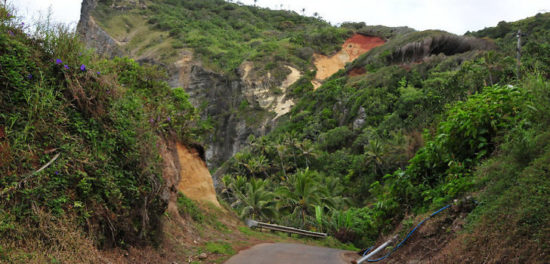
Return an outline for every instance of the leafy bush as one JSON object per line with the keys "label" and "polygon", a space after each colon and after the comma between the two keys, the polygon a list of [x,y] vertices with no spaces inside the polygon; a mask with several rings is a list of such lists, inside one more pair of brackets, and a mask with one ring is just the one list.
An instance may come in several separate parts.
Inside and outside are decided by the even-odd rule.
{"label": "leafy bush", "polygon": [[193,220],[199,222],[204,220],[204,216],[201,211],[199,207],[195,204],[195,202],[185,196],[183,193],[179,192],[177,198],[178,212],[179,210],[180,215],[185,216],[191,217]]}
{"label": "leafy bush", "polygon": [[338,127],[330,130],[320,136],[319,141],[320,139],[320,147],[326,150],[330,150],[334,151],[348,145],[353,135],[353,132],[349,130],[348,126],[341,126],[343,127]]}
{"label": "leafy bush", "polygon": [[[156,67],[142,66],[129,59],[101,60],[84,48],[75,34],[66,28],[40,24],[34,36],[28,36],[20,27],[11,22],[14,18],[5,18],[6,11],[0,7],[0,65],[0,84],[3,88],[0,92],[0,150],[2,154],[0,172],[3,176],[0,180],[0,208],[3,232],[12,226],[21,231],[26,226],[38,225],[39,214],[49,214],[54,222],[75,218],[80,226],[94,236],[97,244],[103,246],[151,243],[166,205],[161,196],[163,185],[161,161],[158,149],[164,138],[171,137],[187,142],[191,141],[191,123],[196,114],[183,89],[171,89],[163,80],[166,75]],[[6,236],[20,245],[24,237],[41,236],[30,228],[29,233],[7,232]],[[50,161],[50,166],[37,173],[36,169]]]}
{"label": "leafy bush", "polygon": [[[344,41],[351,33],[350,29],[332,27],[329,23],[317,18],[301,16],[292,11],[274,10],[241,5],[220,0],[205,0],[179,1],[163,0],[148,4],[148,10],[133,9],[124,13],[108,8],[108,4],[100,2],[94,15],[106,30],[115,35],[124,30],[121,25],[127,25],[132,29],[139,28],[140,33],[161,31],[168,32],[173,49],[181,49],[190,48],[194,50],[195,56],[201,59],[209,68],[231,75],[245,61],[253,61],[261,73],[265,76],[269,70],[277,69],[282,70],[286,69],[285,65],[291,64],[304,71],[312,65],[311,58],[313,52],[328,54],[338,50]],[[129,16],[134,19],[147,21],[146,29],[119,20],[124,16]],[[145,48],[140,43],[136,43],[133,49],[138,49],[141,54]]]}

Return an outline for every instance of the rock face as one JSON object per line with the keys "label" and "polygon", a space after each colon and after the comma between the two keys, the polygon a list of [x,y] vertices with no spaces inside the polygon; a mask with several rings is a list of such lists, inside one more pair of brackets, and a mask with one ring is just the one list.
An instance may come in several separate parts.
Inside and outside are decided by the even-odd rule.
{"label": "rock face", "polygon": [[[279,84],[269,77],[259,81],[249,76],[252,65],[246,62],[240,67],[237,78],[233,78],[207,70],[199,65],[194,65],[192,61],[176,70],[170,85],[177,87],[183,87],[190,96],[191,102],[201,110],[202,119],[211,118],[214,122],[214,130],[210,137],[206,151],[206,159],[210,166],[217,167],[247,145],[247,138],[251,135],[259,136],[268,133],[274,125],[277,118],[289,112],[294,103],[291,99],[286,99],[286,89],[302,76],[296,69],[289,67],[290,73],[285,81]],[[280,94],[273,94],[273,87],[280,88]]]}
{"label": "rock face", "polygon": [[[269,73],[265,76],[256,76],[253,64],[245,61],[235,73],[225,75],[205,69],[200,61],[194,59],[192,52],[182,50],[179,55],[179,59],[175,63],[168,65],[147,56],[139,58],[138,62],[146,62],[164,66],[170,72],[168,81],[172,87],[183,87],[190,96],[190,100],[195,107],[199,109],[202,120],[210,120],[214,130],[206,140],[206,158],[209,168],[216,168],[231,157],[245,146],[250,135],[260,136],[269,132],[278,118],[289,112],[294,102],[286,97],[286,89],[301,77],[301,73],[288,65],[288,75],[286,79],[272,77]],[[95,22],[92,12],[102,0],[83,0],[81,17],[78,27],[78,32],[88,47],[96,49],[98,53],[110,57],[128,55],[123,53],[124,45],[129,41],[122,39],[118,40],[112,37]],[[125,5],[111,7],[122,9]],[[139,7],[139,3],[135,1],[130,1]]]}
{"label": "rock face", "polygon": [[388,62],[393,63],[407,63],[419,61],[431,55],[437,55],[442,53],[448,56],[474,50],[485,50],[492,49],[494,45],[488,41],[481,39],[470,37],[457,36],[448,34],[442,34],[440,35],[426,38],[420,41],[409,43],[395,50],[391,55],[387,57]]}
{"label": "rock face", "polygon": [[101,28],[97,24],[94,19],[91,15],[91,12],[94,10],[98,3],[98,0],[83,0],[82,4],[80,20],[77,27],[77,31],[86,45],[87,48],[94,48],[98,53],[103,54],[108,57],[121,56],[122,52],[120,51],[119,46],[116,40],[112,38]]}

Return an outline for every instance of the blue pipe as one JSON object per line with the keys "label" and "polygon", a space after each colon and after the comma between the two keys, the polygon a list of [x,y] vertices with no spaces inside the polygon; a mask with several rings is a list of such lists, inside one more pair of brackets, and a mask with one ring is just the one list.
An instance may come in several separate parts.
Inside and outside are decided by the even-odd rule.
{"label": "blue pipe", "polygon": [[[384,256],[380,258],[372,260],[370,259],[366,260],[369,262],[377,262],[383,260],[388,257],[405,243],[410,237],[423,223],[439,213],[444,210],[450,207],[452,205],[450,204],[449,204],[440,209],[433,213],[428,217],[421,221],[415,228],[411,230],[403,240],[391,251]],[[365,256],[374,246],[366,250],[363,256]]]}

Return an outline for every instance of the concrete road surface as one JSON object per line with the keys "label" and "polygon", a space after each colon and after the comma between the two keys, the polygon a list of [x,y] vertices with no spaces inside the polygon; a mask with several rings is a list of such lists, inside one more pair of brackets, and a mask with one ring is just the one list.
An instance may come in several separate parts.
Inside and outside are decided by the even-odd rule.
{"label": "concrete road surface", "polygon": [[330,248],[318,247],[299,244],[277,243],[264,243],[242,251],[225,262],[225,264],[349,264],[357,255],[353,252]]}

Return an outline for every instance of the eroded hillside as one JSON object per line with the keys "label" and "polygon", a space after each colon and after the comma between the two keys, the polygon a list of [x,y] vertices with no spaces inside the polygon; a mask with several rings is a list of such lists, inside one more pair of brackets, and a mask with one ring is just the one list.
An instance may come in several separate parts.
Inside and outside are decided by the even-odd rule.
{"label": "eroded hillside", "polygon": [[315,90],[319,87],[323,81],[345,67],[346,64],[352,62],[360,56],[374,48],[385,44],[385,40],[379,37],[373,36],[367,36],[359,34],[355,34],[344,42],[340,51],[334,54],[330,54],[329,56],[318,54],[314,54],[314,62],[317,72],[313,83]]}
{"label": "eroded hillside", "polygon": [[[393,236],[408,240],[385,261],[393,263],[501,263],[546,263],[550,255],[548,248],[550,210],[546,206],[549,190],[546,167],[548,157],[547,116],[550,87],[547,55],[550,50],[550,14],[540,14],[535,17],[470,34],[485,37],[459,36],[436,30],[416,32],[407,31],[393,36],[384,44],[370,50],[327,79],[318,89],[314,90],[310,82],[316,76],[307,75],[290,89],[299,95],[295,106],[275,130],[263,137],[251,138],[249,147],[238,153],[215,174],[223,178],[224,199],[231,202],[239,213],[256,218],[308,229],[325,231],[341,240],[366,248],[384,243]],[[258,204],[254,216],[238,203],[253,192],[242,185],[247,182],[267,198]],[[520,68],[515,60],[518,28],[527,34],[522,39]],[[406,234],[434,212],[448,208],[430,219],[410,237]],[[392,253],[390,248],[373,259]],[[494,40],[483,35],[500,36]]]}
{"label": "eroded hillside", "polygon": [[354,34],[354,28],[332,26],[319,19],[300,16],[290,11],[278,11],[235,4],[220,0],[175,2],[171,1],[109,1],[85,0],[83,5],[79,31],[88,46],[94,48],[108,56],[127,55],[141,62],[148,62],[165,66],[169,72],[168,80],[173,87],[183,87],[190,95],[191,102],[199,109],[202,119],[201,126],[205,129],[206,161],[215,168],[245,146],[249,135],[259,136],[264,135],[271,130],[279,118],[289,112],[295,101],[289,88],[304,75],[317,71],[316,86],[343,66],[374,47],[385,42],[380,38]]}
{"label": "eroded hillside", "polygon": [[[247,229],[232,211],[217,200],[211,176],[206,166],[204,150],[197,142],[196,111],[183,89],[169,87],[162,69],[149,65],[141,65],[127,58],[104,59],[84,47],[76,33],[61,25],[44,25],[31,35],[14,13],[0,6],[0,90],[0,223],[0,263],[174,263],[195,262],[220,263],[239,250],[261,242],[297,241],[293,239],[254,231]],[[334,240],[324,240],[332,246],[343,246]]]}

